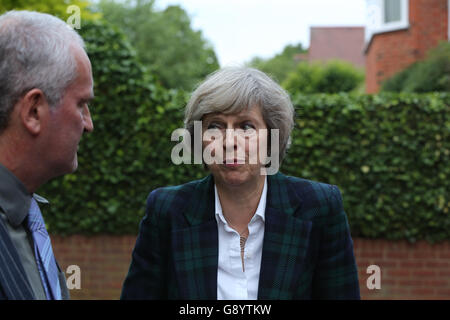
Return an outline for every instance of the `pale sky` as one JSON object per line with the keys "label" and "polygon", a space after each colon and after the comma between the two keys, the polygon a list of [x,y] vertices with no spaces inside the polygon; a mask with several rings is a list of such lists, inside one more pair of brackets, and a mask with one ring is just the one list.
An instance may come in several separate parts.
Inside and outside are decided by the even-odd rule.
{"label": "pale sky", "polygon": [[280,52],[288,44],[296,44],[300,42],[305,47],[309,47],[309,31],[311,26],[364,26],[366,22],[366,0],[156,0],[156,7],[163,10],[170,4],[177,4],[184,8],[191,18],[193,29],[202,31],[204,37],[213,45],[221,66],[232,65],[240,65],[250,60],[255,56],[269,58]]}

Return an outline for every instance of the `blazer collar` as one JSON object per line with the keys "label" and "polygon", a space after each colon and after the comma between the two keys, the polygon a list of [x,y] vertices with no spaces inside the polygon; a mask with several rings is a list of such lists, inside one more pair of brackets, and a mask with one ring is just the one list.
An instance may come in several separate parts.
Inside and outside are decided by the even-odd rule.
{"label": "blazer collar", "polygon": [[48,201],[44,198],[36,194],[30,194],[26,189],[22,182],[8,169],[0,163],[0,206],[11,225],[16,228],[22,223],[28,214],[32,197],[40,203],[48,204]]}
{"label": "blazer collar", "polygon": [[188,195],[188,198],[186,198],[186,206],[184,210],[184,214],[187,220],[191,226],[199,225],[203,223],[207,222],[211,220],[215,220],[214,215],[215,208],[214,199],[214,180],[212,175],[208,175],[208,176],[198,181],[198,183],[194,185],[194,192]]}
{"label": "blazer collar", "polygon": [[[308,247],[311,222],[299,220],[294,213],[300,209],[302,202],[291,185],[289,179],[280,173],[268,177],[267,201],[265,215],[265,229],[258,295],[259,299],[287,299],[294,292],[300,270]],[[194,185],[194,192],[187,193],[186,204],[183,210],[190,227],[174,231],[172,235],[172,240],[175,259],[175,268],[178,275],[180,290],[180,298],[185,299],[217,299],[218,236],[217,223],[215,219],[214,188],[214,179],[211,174]]]}
{"label": "blazer collar", "polygon": [[288,177],[278,172],[277,174],[268,176],[268,186],[267,207],[274,209],[276,211],[282,212],[292,217],[294,213],[298,210],[302,203],[301,199],[296,193],[294,189],[290,188],[290,182]]}
{"label": "blazer collar", "polygon": [[[194,187],[194,192],[186,200],[186,206],[184,212],[186,218],[190,225],[197,225],[214,219],[215,205],[214,182],[214,177],[210,174],[198,182]],[[267,192],[266,213],[269,207],[273,209],[284,213],[290,216],[294,214],[302,203],[302,201],[293,190],[289,188],[290,182],[286,176],[278,172],[277,174],[267,176],[268,189]]]}
{"label": "blazer collar", "polygon": [[31,196],[28,192],[25,187],[14,174],[1,164],[0,165],[0,206],[3,210],[9,222],[12,226],[17,227],[21,224],[27,215],[30,206]]}

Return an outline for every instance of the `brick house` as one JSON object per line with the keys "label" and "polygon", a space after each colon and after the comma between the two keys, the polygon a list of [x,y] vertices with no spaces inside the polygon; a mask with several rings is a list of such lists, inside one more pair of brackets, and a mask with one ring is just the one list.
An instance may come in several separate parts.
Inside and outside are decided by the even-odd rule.
{"label": "brick house", "polygon": [[366,92],[375,94],[379,89],[382,81],[407,67],[413,63],[426,57],[427,51],[436,46],[442,41],[448,41],[450,37],[449,17],[450,13],[450,0],[366,0],[367,5],[368,23],[365,38],[366,44],[365,48],[366,62]]}
{"label": "brick house", "polygon": [[311,27],[310,32],[310,46],[308,52],[308,61],[319,61],[326,62],[330,60],[337,59],[346,61],[354,65],[355,67],[364,69],[365,64],[364,49],[364,27]]}

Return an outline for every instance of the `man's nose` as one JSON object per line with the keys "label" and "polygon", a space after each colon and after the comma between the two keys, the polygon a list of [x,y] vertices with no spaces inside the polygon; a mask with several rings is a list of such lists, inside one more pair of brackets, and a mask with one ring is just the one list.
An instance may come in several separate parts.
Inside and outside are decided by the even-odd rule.
{"label": "man's nose", "polygon": [[94,128],[93,122],[90,114],[89,107],[86,106],[84,118],[84,132],[92,132]]}

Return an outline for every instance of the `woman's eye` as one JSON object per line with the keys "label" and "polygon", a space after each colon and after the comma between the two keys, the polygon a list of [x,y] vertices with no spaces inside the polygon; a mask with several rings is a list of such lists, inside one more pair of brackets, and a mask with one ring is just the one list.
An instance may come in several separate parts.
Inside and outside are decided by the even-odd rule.
{"label": "woman's eye", "polygon": [[207,128],[208,129],[220,129],[220,125],[216,123],[210,123]]}
{"label": "woman's eye", "polygon": [[244,123],[241,128],[244,130],[256,129],[255,128],[255,126],[250,123]]}

